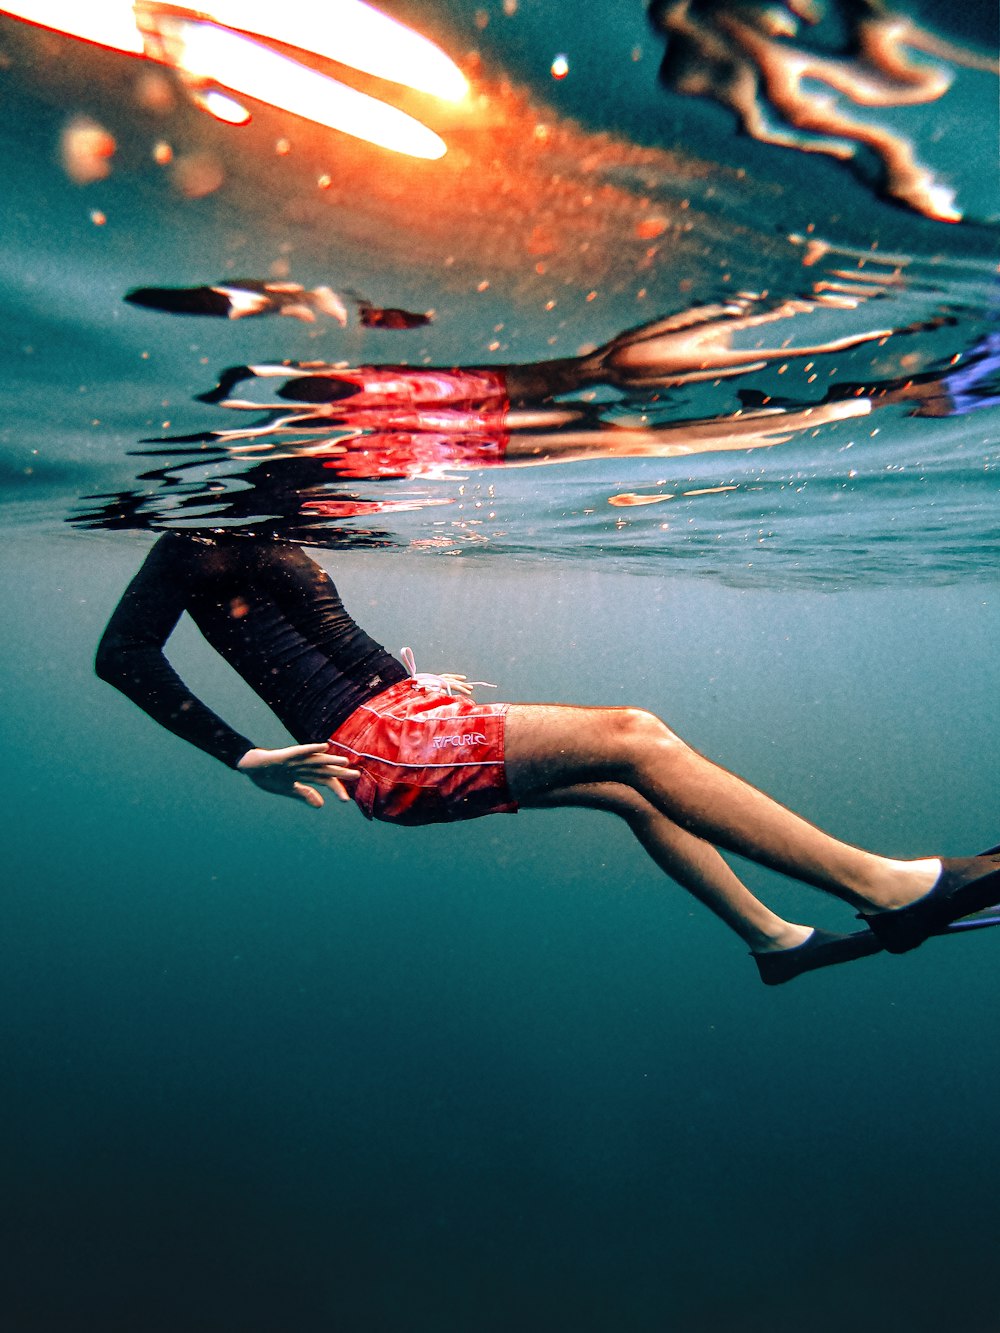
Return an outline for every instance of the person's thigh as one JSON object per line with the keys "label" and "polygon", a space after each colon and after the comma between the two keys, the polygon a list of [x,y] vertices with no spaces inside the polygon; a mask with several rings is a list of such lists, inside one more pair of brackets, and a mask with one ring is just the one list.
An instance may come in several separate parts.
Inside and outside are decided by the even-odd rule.
{"label": "person's thigh", "polygon": [[582,808],[611,813],[628,821],[637,817],[656,818],[659,812],[639,792],[623,783],[607,781],[578,784],[566,787],[555,787],[528,797],[522,803],[525,808],[544,809]]}
{"label": "person's thigh", "polygon": [[631,760],[635,744],[645,735],[652,739],[656,728],[665,729],[649,714],[630,708],[600,708],[568,705],[516,704],[509,707],[506,720],[505,751],[507,781],[512,797],[520,803],[531,804],[555,789],[609,781],[630,784]]}

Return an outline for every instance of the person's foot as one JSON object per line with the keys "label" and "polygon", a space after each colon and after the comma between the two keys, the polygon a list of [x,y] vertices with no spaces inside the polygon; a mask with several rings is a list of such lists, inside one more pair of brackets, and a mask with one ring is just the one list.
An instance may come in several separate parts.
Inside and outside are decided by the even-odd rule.
{"label": "person's foot", "polygon": [[916,948],[933,935],[945,932],[951,924],[964,917],[1000,903],[1000,845],[974,857],[942,860],[942,870],[937,880],[928,893],[904,907],[862,914],[862,918],[886,950],[893,953],[904,953]]}
{"label": "person's foot", "polygon": [[765,985],[774,986],[786,983],[807,972],[873,955],[881,951],[882,946],[876,935],[868,929],[848,934],[839,934],[813,929],[804,941],[792,947],[751,953],[757,966],[761,979]]}

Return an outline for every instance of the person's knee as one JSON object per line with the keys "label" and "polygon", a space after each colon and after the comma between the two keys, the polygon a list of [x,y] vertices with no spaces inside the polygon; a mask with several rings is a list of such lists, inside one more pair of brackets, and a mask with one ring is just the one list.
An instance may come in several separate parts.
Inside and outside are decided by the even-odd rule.
{"label": "person's knee", "polygon": [[643,747],[654,744],[683,746],[683,742],[672,732],[660,718],[648,711],[640,708],[627,707],[616,710],[616,723],[620,737],[624,743],[630,747]]}

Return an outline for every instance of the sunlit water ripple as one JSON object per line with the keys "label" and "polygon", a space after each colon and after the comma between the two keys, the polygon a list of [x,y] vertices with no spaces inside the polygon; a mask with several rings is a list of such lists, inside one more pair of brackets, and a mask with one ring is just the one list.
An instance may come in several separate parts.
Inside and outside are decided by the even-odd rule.
{"label": "sunlit water ripple", "polygon": [[[16,370],[0,444],[6,520],[131,529],[233,526],[330,547],[378,545],[435,557],[591,560],[653,572],[675,567],[737,583],[992,577],[998,533],[996,207],[954,129],[988,105],[996,80],[982,67],[990,33],[937,34],[916,58],[952,79],[933,122],[904,104],[883,111],[884,137],[916,131],[915,156],[929,164],[927,200],[953,197],[960,222],[925,217],[869,149],[846,161],[736,138],[720,110],[691,96],[675,64],[654,77],[664,46],[662,17],[623,19],[621,41],[635,39],[600,105],[583,95],[597,52],[579,48],[564,84],[540,67],[527,77],[516,11],[483,21],[454,5],[444,25],[473,77],[482,122],[453,134],[465,159],[459,176],[448,154],[426,182],[379,151],[303,133],[274,154],[275,113],[261,107],[246,132],[214,124],[175,94],[166,112],[137,105],[137,62],[0,19],[9,115],[0,134],[8,182],[0,270],[8,304],[7,357]],[[532,420],[436,419],[390,420],[338,403],[307,409],[273,399],[284,372],[317,360],[332,378],[338,366],[537,366],[550,358],[582,358],[588,372],[510,402]],[[302,286],[303,299],[265,295],[257,314],[298,314],[302,320],[210,319],[125,304],[126,292],[233,284],[243,274]],[[112,174],[81,184],[66,165],[66,124],[83,113],[108,130],[118,148]],[[593,372],[594,349],[630,343],[634,330],[671,316],[694,327],[659,340],[640,370],[613,357]],[[210,153],[220,180],[200,198],[162,170],[167,140],[173,154]],[[233,365],[266,367],[247,392],[257,409],[196,401]],[[982,120],[982,165],[996,160],[988,117]],[[384,305],[413,315],[408,326],[375,318]],[[810,41],[829,60],[834,40],[822,26]],[[727,22],[725,7],[703,6],[699,22]],[[766,60],[791,50],[791,37],[774,40]],[[546,26],[523,19],[537,50]]]}

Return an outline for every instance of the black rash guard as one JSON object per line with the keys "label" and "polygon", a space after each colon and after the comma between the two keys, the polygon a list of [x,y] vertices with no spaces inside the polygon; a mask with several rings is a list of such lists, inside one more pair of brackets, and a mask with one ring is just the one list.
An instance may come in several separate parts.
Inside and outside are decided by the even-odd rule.
{"label": "black rash guard", "polygon": [[408,675],[406,669],[360,628],[346,611],[332,581],[322,568],[296,547],[238,537],[210,538],[168,533],[156,543],[113,614],[97,650],[96,674],[119,689],[162,725],[233,768],[255,744],[231,728],[192,694],[165,658],[163,646],[186,610],[207,640],[265,702],[299,743],[323,741],[362,703]]}

